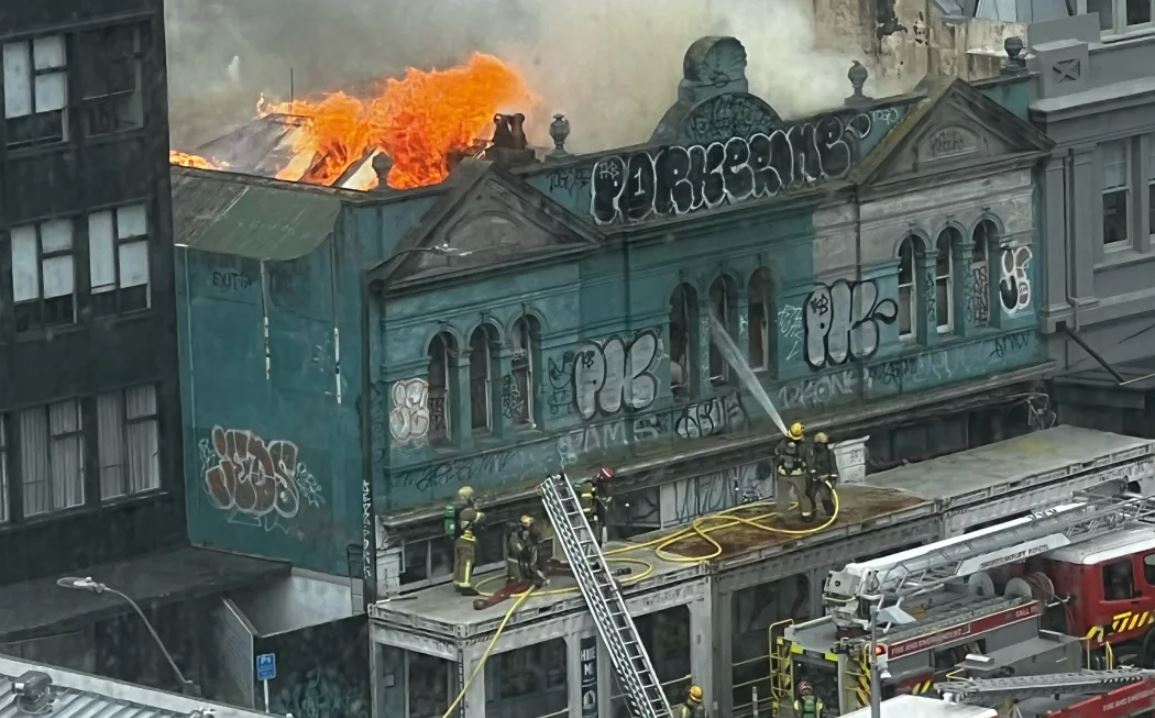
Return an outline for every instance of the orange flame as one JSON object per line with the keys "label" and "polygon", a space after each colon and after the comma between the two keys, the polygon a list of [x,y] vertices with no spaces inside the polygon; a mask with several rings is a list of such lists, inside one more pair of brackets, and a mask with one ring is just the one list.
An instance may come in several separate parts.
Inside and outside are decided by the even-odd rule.
{"label": "orange flame", "polygon": [[260,116],[276,113],[303,116],[310,121],[293,148],[299,152],[311,152],[319,160],[301,177],[279,177],[330,186],[353,164],[375,149],[387,154],[394,162],[387,181],[393,189],[407,189],[439,183],[448,176],[448,154],[469,148],[491,123],[494,114],[505,109],[525,109],[534,99],[519,72],[494,56],[475,52],[465,64],[445,70],[425,71],[410,67],[402,78],[388,78],[375,97],[361,99],[340,92],[330,93],[316,101],[267,102],[262,96],[257,108]]}
{"label": "orange flame", "polygon": [[169,159],[171,165],[181,166],[202,169],[217,170],[228,166],[227,163],[219,163],[211,161],[201,156],[185,152],[172,150]]}

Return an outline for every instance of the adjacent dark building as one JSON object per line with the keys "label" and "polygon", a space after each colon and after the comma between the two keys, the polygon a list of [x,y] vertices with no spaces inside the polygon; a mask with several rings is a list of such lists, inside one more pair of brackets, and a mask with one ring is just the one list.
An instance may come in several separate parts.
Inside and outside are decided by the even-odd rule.
{"label": "adjacent dark building", "polygon": [[[135,615],[117,625],[128,605],[112,598],[68,591],[55,585],[61,575],[92,576],[135,596],[144,606],[175,605],[191,593],[203,597],[239,582],[237,577],[280,567],[233,557],[221,567],[221,555],[187,548],[181,459],[178,363],[171,231],[163,3],[159,0],[41,0],[0,6],[0,378],[0,651],[148,681],[151,673],[139,667],[161,664]],[[177,648],[190,671],[196,648]],[[153,613],[158,623],[187,623],[173,615]],[[166,684],[170,675],[158,670],[153,682]]]}

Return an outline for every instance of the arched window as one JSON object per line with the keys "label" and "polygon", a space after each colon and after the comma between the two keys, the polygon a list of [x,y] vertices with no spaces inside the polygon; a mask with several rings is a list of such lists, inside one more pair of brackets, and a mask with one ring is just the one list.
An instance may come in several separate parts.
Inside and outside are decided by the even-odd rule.
{"label": "arched window", "polygon": [[899,338],[907,340],[916,338],[915,323],[917,316],[917,297],[916,248],[915,244],[916,240],[913,236],[907,236],[900,245],[899,255],[898,292],[899,296],[898,309]]}
{"label": "arched window", "polygon": [[469,372],[471,409],[470,413],[472,430],[475,433],[492,431],[494,425],[493,418],[493,378],[495,369],[498,365],[495,333],[490,326],[484,324],[475,330],[470,339]]}
{"label": "arched window", "polygon": [[537,362],[540,351],[540,335],[537,321],[532,316],[525,316],[516,321],[511,339],[512,353],[512,380],[508,392],[503,385],[503,403],[514,424],[520,426],[537,424],[535,399]]}
{"label": "arched window", "polygon": [[669,332],[670,336],[671,389],[675,398],[686,398],[692,394],[696,364],[698,314],[697,309],[697,292],[688,284],[681,284],[675,288],[671,296]]}
{"label": "arched window", "polygon": [[445,443],[451,438],[450,404],[450,371],[457,349],[455,340],[450,334],[443,332],[435,336],[430,344],[428,381],[429,439],[431,443]]}
{"label": "arched window", "polygon": [[775,318],[772,281],[769,270],[762,267],[753,273],[749,285],[748,328],[748,355],[751,368],[757,371],[769,370],[773,362],[776,333],[771,331],[771,325]]}
{"label": "arched window", "polygon": [[990,258],[992,250],[997,242],[998,228],[991,220],[983,220],[976,227],[973,233],[970,261],[970,274],[968,278],[967,309],[967,320],[978,327],[989,324],[991,287],[990,280]]}
{"label": "arched window", "polygon": [[948,227],[939,234],[936,243],[935,272],[935,283],[936,301],[935,314],[938,333],[950,333],[955,329],[954,302],[955,293],[953,281],[954,275],[953,248],[961,243],[961,235],[954,227]]}
{"label": "arched window", "polygon": [[[722,327],[732,338],[735,333],[735,295],[733,283],[728,277],[723,276],[717,278],[712,284],[709,291],[710,307],[711,314],[721,323]],[[716,341],[711,337],[709,341],[709,370],[711,383],[718,385],[726,383],[730,376],[730,367],[726,356]]]}

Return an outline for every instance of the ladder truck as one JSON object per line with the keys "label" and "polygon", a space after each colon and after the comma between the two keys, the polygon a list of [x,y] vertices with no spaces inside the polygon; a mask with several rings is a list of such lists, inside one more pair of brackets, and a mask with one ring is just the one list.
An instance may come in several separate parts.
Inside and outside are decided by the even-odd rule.
{"label": "ladder truck", "polygon": [[1021,718],[1148,718],[1155,713],[1155,671],[1132,668],[1096,671],[1086,670],[1070,673],[985,679],[951,678],[934,686],[947,702],[1001,709],[1001,714]]}
{"label": "ladder truck", "polygon": [[[936,680],[964,666],[973,678],[1046,674],[1130,662],[1155,667],[1155,525],[1155,501],[1131,494],[1113,496],[1082,495],[1060,504],[999,524],[892,555],[847,565],[829,574],[823,590],[828,615],[805,623],[781,622],[771,628],[770,684],[779,715],[789,715],[796,683],[806,679],[827,706],[841,714],[868,706],[874,689],[884,698],[903,693],[929,694]],[[871,656],[871,617],[877,610],[896,607],[905,614],[906,625],[877,625],[877,639]],[[877,656],[881,686],[871,686],[871,661]]]}

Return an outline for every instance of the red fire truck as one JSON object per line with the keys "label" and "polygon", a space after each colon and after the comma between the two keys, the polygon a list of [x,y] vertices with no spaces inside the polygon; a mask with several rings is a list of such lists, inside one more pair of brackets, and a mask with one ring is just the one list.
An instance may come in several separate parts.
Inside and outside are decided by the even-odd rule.
{"label": "red fire truck", "polygon": [[[1109,497],[1090,495],[990,527],[886,557],[850,564],[829,575],[823,592],[829,615],[797,626],[788,621],[771,627],[771,680],[776,702],[787,716],[796,681],[807,680],[828,706],[845,713],[870,704],[872,655],[879,656],[881,697],[932,692],[936,682],[963,669],[970,679],[1032,676],[1077,670],[1081,667],[1110,668],[1122,662],[1155,667],[1155,524],[1155,501],[1129,494]],[[1136,716],[1143,710],[1112,702],[1110,709],[1120,716]],[[1107,710],[1103,695],[1084,699],[1089,711]],[[1083,703],[1074,702],[1062,710],[1073,711]]]}

